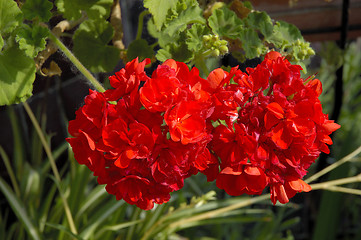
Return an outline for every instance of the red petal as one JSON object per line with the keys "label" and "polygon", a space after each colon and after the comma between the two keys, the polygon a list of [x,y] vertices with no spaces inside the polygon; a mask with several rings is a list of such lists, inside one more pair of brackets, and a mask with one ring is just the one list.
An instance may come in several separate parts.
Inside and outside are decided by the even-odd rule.
{"label": "red petal", "polygon": [[280,57],[282,58],[282,55],[279,53],[275,51],[272,51],[270,52],[265,55],[265,59],[276,60]]}
{"label": "red petal", "polygon": [[274,102],[271,103],[267,105],[267,109],[271,112],[279,119],[283,118],[284,117],[284,113],[283,109],[278,103]]}

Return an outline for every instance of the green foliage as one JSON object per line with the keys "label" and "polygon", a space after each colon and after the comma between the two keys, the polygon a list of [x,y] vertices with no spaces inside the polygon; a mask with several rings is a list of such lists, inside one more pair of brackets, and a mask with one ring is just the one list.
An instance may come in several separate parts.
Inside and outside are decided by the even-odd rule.
{"label": "green foliage", "polygon": [[[334,42],[328,42],[323,44],[322,49],[319,53],[321,57],[321,63],[319,68],[310,70],[318,73],[317,76],[321,81],[323,85],[323,92],[321,96],[321,100],[325,113],[331,114],[334,103],[334,92],[336,77],[336,72],[343,64],[343,87],[344,93],[341,113],[338,122],[341,126],[342,131],[338,132],[334,137],[333,156],[338,159],[346,155],[361,145],[361,125],[359,124],[361,120],[361,102],[360,98],[361,80],[361,71],[360,67],[361,61],[361,47],[360,42],[356,42],[349,45],[345,50],[341,50]],[[352,218],[356,212],[359,212],[359,196],[355,196],[332,192],[323,192],[321,198],[319,205],[319,210],[312,239],[318,240],[327,239],[338,239],[341,233],[345,239],[358,239],[358,237],[353,237],[356,229],[360,228],[360,222],[356,219]],[[330,173],[328,180],[338,179],[355,175],[360,172],[359,161],[348,164],[342,166]],[[352,184],[352,188],[359,189],[360,185]],[[343,223],[343,219],[351,219],[347,224]],[[328,158],[328,161],[334,161],[334,158]]]}
{"label": "green foliage", "polygon": [[[111,40],[113,36],[113,29],[110,24],[104,20],[100,21],[91,20],[87,20],[81,24],[74,34],[74,45],[73,49],[74,53],[79,59],[90,71],[95,72],[105,72],[110,71],[114,68],[116,64],[119,59],[119,49],[108,45]],[[96,51],[92,50],[96,49]]]}
{"label": "green foliage", "polygon": [[82,11],[86,12],[88,17],[94,19],[100,19],[104,17],[106,18],[109,16],[110,10],[110,5],[111,7],[113,1],[111,0],[57,0],[56,5],[58,9],[64,16],[66,18],[69,20],[76,20],[82,17]]}
{"label": "green foliage", "polygon": [[35,79],[35,65],[33,60],[27,56],[26,56],[24,52],[20,50],[15,47],[13,47],[3,51],[0,55],[0,105],[8,105],[21,102],[25,100],[32,95],[32,85]]}
{"label": "green foliage", "polygon": [[193,24],[191,28],[186,31],[187,38],[186,41],[187,46],[189,50],[193,51],[198,52],[202,49],[204,44],[202,40],[202,39],[204,35],[208,35],[210,32],[208,28],[205,25],[201,24]]}
{"label": "green foliage", "polygon": [[27,0],[24,4],[21,9],[24,15],[24,19],[32,20],[37,18],[41,21],[45,22],[49,21],[52,15],[50,11],[52,9],[53,5],[52,3],[47,0]]}
{"label": "green foliage", "polygon": [[175,7],[175,6],[178,1],[179,0],[144,0],[144,7],[148,8],[153,17],[155,25],[157,30],[160,30],[165,22],[167,15],[168,11]]}
{"label": "green foliage", "polygon": [[242,20],[238,18],[236,14],[232,11],[225,7],[224,8],[218,9],[215,10],[208,20],[209,25],[214,33],[217,34],[222,37],[227,37],[231,39],[236,39],[242,31],[243,29],[243,24]]}
{"label": "green foliage", "polygon": [[[158,39],[161,48],[156,55],[156,58],[161,61],[164,61],[169,58],[172,58],[178,61],[182,61],[189,62],[194,56],[191,50],[187,48],[187,26],[193,24],[205,24],[205,20],[202,15],[203,11],[199,6],[197,1],[193,0],[180,0],[171,5],[166,5],[169,9],[166,15],[153,10],[152,7],[148,10],[155,13],[152,20],[148,22],[148,29],[151,34]],[[158,20],[162,18],[162,21]]]}
{"label": "green foliage", "polygon": [[26,25],[22,25],[18,30],[16,36],[16,40],[19,44],[19,49],[24,50],[26,55],[32,58],[36,57],[38,53],[44,49],[45,49],[46,43],[46,39],[49,33],[47,28],[37,25],[32,26]]}
{"label": "green foliage", "polygon": [[0,51],[1,51],[4,45],[4,36],[5,36],[10,33],[19,25],[22,20],[22,13],[15,2],[11,0],[0,0]]}
{"label": "green foliage", "polygon": [[273,26],[272,19],[264,12],[255,11],[250,13],[249,13],[246,19],[246,22],[249,27],[258,30],[263,36],[263,37],[267,39],[268,37],[272,35],[273,31]]}
{"label": "green foliage", "polygon": [[129,46],[127,52],[127,58],[130,59],[134,59],[138,56],[140,60],[142,60],[146,58],[150,58],[154,55],[153,50],[148,44],[147,41],[143,39],[139,39],[132,42]]}
{"label": "green foliage", "polygon": [[248,29],[243,30],[241,36],[240,34],[240,39],[242,43],[242,48],[244,49],[246,58],[255,58],[266,53],[267,49],[262,43],[258,36],[257,32],[255,30],[246,28]]}

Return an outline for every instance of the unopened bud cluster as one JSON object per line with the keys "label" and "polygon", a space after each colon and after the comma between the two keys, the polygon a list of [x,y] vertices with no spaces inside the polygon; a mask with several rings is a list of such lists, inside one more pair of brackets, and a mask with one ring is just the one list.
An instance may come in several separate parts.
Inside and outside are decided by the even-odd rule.
{"label": "unopened bud cluster", "polygon": [[221,40],[218,35],[209,34],[203,36],[203,41],[204,47],[208,50],[210,50],[210,54],[209,55],[217,57],[217,56],[224,55],[227,53],[228,53],[227,41],[225,40]]}
{"label": "unopened bud cluster", "polygon": [[292,55],[293,55],[291,60],[301,61],[306,59],[310,57],[315,54],[314,50],[310,47],[310,44],[311,43],[302,41],[299,39],[296,41],[286,45],[285,48],[286,49],[292,49]]}

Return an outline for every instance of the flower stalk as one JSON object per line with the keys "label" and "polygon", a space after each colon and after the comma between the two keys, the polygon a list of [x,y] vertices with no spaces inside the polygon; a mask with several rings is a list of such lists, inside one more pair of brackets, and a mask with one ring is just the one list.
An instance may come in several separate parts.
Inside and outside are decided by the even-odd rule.
{"label": "flower stalk", "polygon": [[55,35],[51,32],[50,31],[49,37],[57,46],[68,58],[76,67],[86,78],[95,88],[96,90],[100,92],[104,92],[105,90],[103,86],[99,82],[90,72],[89,70],[84,67],[84,66],[74,55]]}
{"label": "flower stalk", "polygon": [[77,234],[77,230],[67,201],[60,187],[61,179],[59,172],[56,165],[55,160],[53,156],[49,145],[34,114],[31,109],[27,102],[24,102],[23,105],[36,131],[42,144],[50,162],[51,167],[54,174],[55,180],[55,182],[58,188],[64,207],[65,212],[69,225],[70,229],[72,233]]}

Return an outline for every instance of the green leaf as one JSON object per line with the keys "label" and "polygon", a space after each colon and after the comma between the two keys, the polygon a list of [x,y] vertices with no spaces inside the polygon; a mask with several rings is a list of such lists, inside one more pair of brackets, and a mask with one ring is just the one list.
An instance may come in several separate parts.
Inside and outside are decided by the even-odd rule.
{"label": "green leaf", "polygon": [[132,42],[130,44],[127,51],[127,56],[128,60],[131,60],[136,58],[138,56],[140,61],[146,58],[152,58],[152,57],[154,54],[154,52],[151,46],[149,46],[146,40],[142,39],[137,39],[139,40],[135,40]]}
{"label": "green leaf", "polygon": [[271,19],[267,13],[263,12],[259,12],[255,11],[248,14],[246,20],[249,26],[260,31],[265,38],[269,37],[273,32],[273,24]]}
{"label": "green leaf", "polygon": [[178,35],[172,36],[169,35],[164,33],[163,31],[157,31],[156,27],[154,23],[153,19],[152,19],[148,21],[147,27],[148,31],[150,34],[151,35],[158,40],[158,44],[163,48],[167,46],[169,44],[178,41],[179,37]]}
{"label": "green leaf", "polygon": [[162,61],[160,62],[164,62],[168,59],[171,59],[172,57],[172,55],[169,50],[164,49],[160,49],[160,51],[159,49],[156,55],[157,60]]}
{"label": "green leaf", "polygon": [[36,25],[32,27],[29,26],[24,24],[19,29],[16,35],[16,40],[19,44],[19,48],[23,50],[24,50],[26,55],[32,58],[36,57],[38,53],[44,49],[45,49],[46,43],[46,39],[49,33],[49,32],[48,28],[39,26],[40,25]]}
{"label": "green leaf", "polygon": [[29,217],[24,205],[22,203],[20,199],[16,197],[12,190],[11,189],[5,181],[1,178],[0,179],[0,189],[6,198],[12,209],[18,218],[24,225],[26,230],[32,238],[36,240],[40,240],[40,236],[39,235],[38,230],[34,225]]}
{"label": "green leaf", "polygon": [[277,21],[273,29],[273,33],[271,37],[270,35],[269,41],[273,43],[277,48],[281,48],[282,46],[294,41],[298,39],[303,39],[303,38],[299,30],[295,25],[282,21]]}
{"label": "green leaf", "polygon": [[109,16],[110,10],[109,10],[113,1],[111,0],[57,0],[56,5],[58,9],[62,14],[63,12],[64,17],[69,20],[74,20],[79,19],[82,15],[82,11],[86,11],[87,12],[87,16],[92,19],[98,19],[103,17],[107,18]]}
{"label": "green leaf", "polygon": [[242,42],[242,48],[244,49],[246,58],[251,59],[257,57],[261,55],[265,48],[262,44],[261,40],[259,38],[257,32],[253,29],[247,28],[240,33],[239,37]]}
{"label": "green leaf", "polygon": [[92,19],[97,19],[101,17],[106,18],[110,15],[110,11],[113,3],[113,0],[99,0],[92,6],[91,6],[87,12],[88,17]]}
{"label": "green leaf", "polygon": [[113,70],[119,59],[119,49],[108,45],[111,40],[113,36],[113,29],[109,22],[102,20],[88,20],[83,22],[76,31],[73,38],[74,45],[73,50],[74,53],[79,59],[90,71],[95,72],[108,72]]}
{"label": "green leaf", "polygon": [[185,8],[178,12],[177,17],[166,23],[166,28],[162,30],[162,31],[170,36],[174,36],[174,35],[187,29],[187,25],[194,23],[198,23],[205,24],[205,20],[202,15],[203,14],[203,10],[199,7],[197,2],[195,1],[190,1],[190,5],[185,6]]}
{"label": "green leaf", "polygon": [[110,201],[105,204],[104,205],[99,207],[95,213],[94,212],[92,216],[89,220],[88,218],[87,227],[79,234],[79,236],[85,239],[89,239],[92,234],[96,231],[100,231],[96,229],[100,226],[104,226],[104,223],[106,219],[110,216],[118,209],[124,205],[124,201],[116,201],[114,198],[114,201]]}
{"label": "green leaf", "polygon": [[52,9],[53,5],[52,3],[47,0],[26,0],[24,4],[21,9],[24,15],[24,18],[27,19],[31,20],[38,17],[41,20],[39,21],[48,22],[52,15],[50,11]]}
{"label": "green leaf", "polygon": [[18,7],[15,1],[11,0],[0,0],[0,34],[3,36],[4,33],[9,33],[15,29],[15,27],[19,25],[22,21],[22,13],[20,9]]}
{"label": "green leaf", "polygon": [[186,39],[185,34],[181,34],[179,40],[173,43],[170,43],[165,46],[166,47],[157,51],[156,57],[158,60],[163,62],[166,60],[171,58],[177,61],[186,62],[190,61],[193,57],[194,56],[194,52],[190,51],[186,43]]}
{"label": "green leaf", "polygon": [[154,21],[157,30],[160,30],[164,23],[166,19],[168,11],[174,7],[175,7],[178,0],[144,0],[144,7],[149,9],[149,12],[152,14]]}
{"label": "green leaf", "polygon": [[85,240],[79,236],[74,234],[75,233],[72,233],[70,229],[60,224],[46,223],[44,224],[46,225],[53,228],[57,229],[66,233],[71,237],[79,240]]}
{"label": "green leaf", "polygon": [[236,39],[240,32],[242,31],[243,27],[243,21],[237,17],[237,15],[232,11],[227,8],[223,8],[221,9],[216,9],[213,13],[208,19],[208,23],[214,33],[217,34],[222,37],[227,37],[232,39]]}
{"label": "green leaf", "polygon": [[188,47],[189,50],[197,52],[201,50],[203,47],[203,36],[209,34],[209,27],[208,29],[205,25],[199,24],[193,24],[191,28],[186,31],[186,37],[187,35],[186,43]]}
{"label": "green leaf", "polygon": [[0,105],[8,105],[25,101],[29,97],[32,95],[32,85],[35,79],[35,71],[36,73],[35,64],[33,59],[26,56],[24,52],[14,47],[4,50],[0,55]]}

